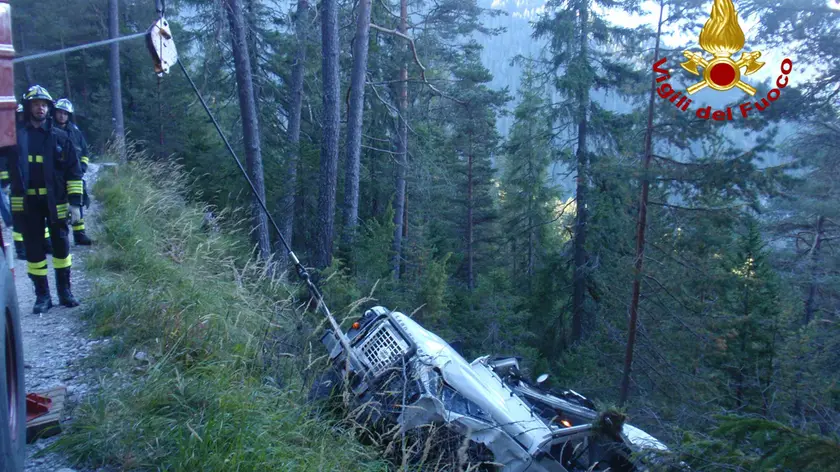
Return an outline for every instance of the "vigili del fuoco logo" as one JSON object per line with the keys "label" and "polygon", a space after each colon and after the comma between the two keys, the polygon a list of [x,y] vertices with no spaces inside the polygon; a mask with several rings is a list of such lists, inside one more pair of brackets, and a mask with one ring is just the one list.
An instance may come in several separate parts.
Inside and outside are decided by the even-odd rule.
{"label": "vigili del fuoco logo", "polygon": [[[663,57],[654,64],[653,69],[658,76],[655,81],[660,84],[657,90],[659,96],[673,104],[679,110],[687,112],[693,100],[687,97],[707,87],[717,91],[727,91],[736,87],[753,98],[758,91],[745,80],[743,76],[749,76],[761,69],[766,64],[757,60],[762,56],[760,51],[743,52],[737,60],[732,57],[745,47],[745,35],[738,21],[737,12],[732,0],[714,0],[710,17],[702,28],[699,38],[700,47],[707,53],[713,55],[710,59],[701,54],[686,50],[682,53],[688,61],[681,63],[682,68],[695,76],[699,76],[702,80],[688,87],[685,94],[676,90],[666,81],[672,77],[665,66],[667,58]],[[793,63],[788,57],[781,63],[781,73],[776,80],[775,87],[759,100],[742,103],[738,107],[738,112],[745,119],[754,111],[764,112],[781,96],[781,90],[787,86]],[[712,110],[711,106],[696,109],[696,116],[702,120],[729,121],[733,120],[733,111],[731,106],[724,110]]]}

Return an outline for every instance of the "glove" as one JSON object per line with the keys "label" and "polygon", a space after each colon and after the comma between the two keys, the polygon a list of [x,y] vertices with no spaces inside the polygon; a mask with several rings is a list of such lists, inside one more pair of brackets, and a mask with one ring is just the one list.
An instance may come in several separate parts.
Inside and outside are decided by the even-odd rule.
{"label": "glove", "polygon": [[3,187],[2,188],[2,192],[8,196],[11,192],[11,185],[7,185]]}
{"label": "glove", "polygon": [[81,210],[79,206],[70,205],[69,208],[71,220],[71,224],[77,224],[81,219]]}

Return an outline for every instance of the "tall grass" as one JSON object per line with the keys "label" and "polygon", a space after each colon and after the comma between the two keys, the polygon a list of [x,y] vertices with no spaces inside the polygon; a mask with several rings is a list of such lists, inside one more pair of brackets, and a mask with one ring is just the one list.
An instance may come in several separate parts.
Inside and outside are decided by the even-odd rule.
{"label": "tall grass", "polygon": [[75,412],[72,428],[57,444],[75,460],[94,465],[110,464],[124,470],[279,471],[379,471],[388,468],[374,448],[362,446],[352,433],[310,413],[302,392],[305,384],[300,371],[321,353],[309,353],[305,325],[290,305],[290,290],[261,265],[250,259],[251,247],[244,236],[228,229],[237,226],[236,213],[208,219],[206,209],[185,201],[186,176],[175,165],[149,162],[135,156],[130,162],[103,170],[93,192],[102,204],[97,252],[87,260],[87,269],[97,282],[93,293],[86,301],[86,315],[97,334],[112,338],[96,360],[101,367],[101,386]]}

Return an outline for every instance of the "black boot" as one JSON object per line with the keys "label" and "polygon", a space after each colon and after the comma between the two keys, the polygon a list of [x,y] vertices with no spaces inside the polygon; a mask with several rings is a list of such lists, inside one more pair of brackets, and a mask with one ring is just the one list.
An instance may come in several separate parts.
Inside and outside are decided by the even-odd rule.
{"label": "black boot", "polygon": [[46,276],[36,275],[29,274],[35,286],[36,301],[33,307],[33,314],[38,314],[45,313],[53,306],[50,295],[48,280]]}
{"label": "black boot", "polygon": [[16,241],[14,242],[16,253],[16,255],[17,259],[22,260],[26,260],[26,252],[24,243],[21,241]]}
{"label": "black boot", "polygon": [[51,238],[45,238],[44,243],[44,250],[45,254],[52,254],[53,252],[53,247],[51,242]]}
{"label": "black boot", "polygon": [[73,230],[74,241],[76,245],[84,246],[88,246],[92,245],[93,241],[87,236],[85,230]]}
{"label": "black boot", "polygon": [[75,307],[80,305],[79,301],[74,296],[71,291],[70,274],[70,268],[64,268],[55,270],[59,300],[60,304],[66,307]]}

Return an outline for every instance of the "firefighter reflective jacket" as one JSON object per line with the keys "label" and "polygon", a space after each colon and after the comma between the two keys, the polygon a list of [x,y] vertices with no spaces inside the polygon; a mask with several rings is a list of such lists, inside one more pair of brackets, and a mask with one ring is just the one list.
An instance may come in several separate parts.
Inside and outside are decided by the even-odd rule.
{"label": "firefighter reflective jacket", "polygon": [[67,133],[71,142],[75,148],[81,167],[82,173],[85,174],[87,170],[89,162],[88,145],[81,130],[72,121],[68,121],[66,126],[61,129]]}
{"label": "firefighter reflective jacket", "polygon": [[[78,154],[67,133],[52,124],[51,119],[45,122],[46,131],[42,154],[34,155],[29,154],[29,142],[28,123],[17,127],[17,146],[3,148],[1,161],[6,161],[11,189],[11,204],[13,213],[26,211],[26,195],[46,195],[50,212],[51,221],[58,223],[66,219],[69,211],[69,205],[81,206],[83,189],[82,182],[82,171]],[[44,188],[30,188],[30,163],[43,164]]]}

